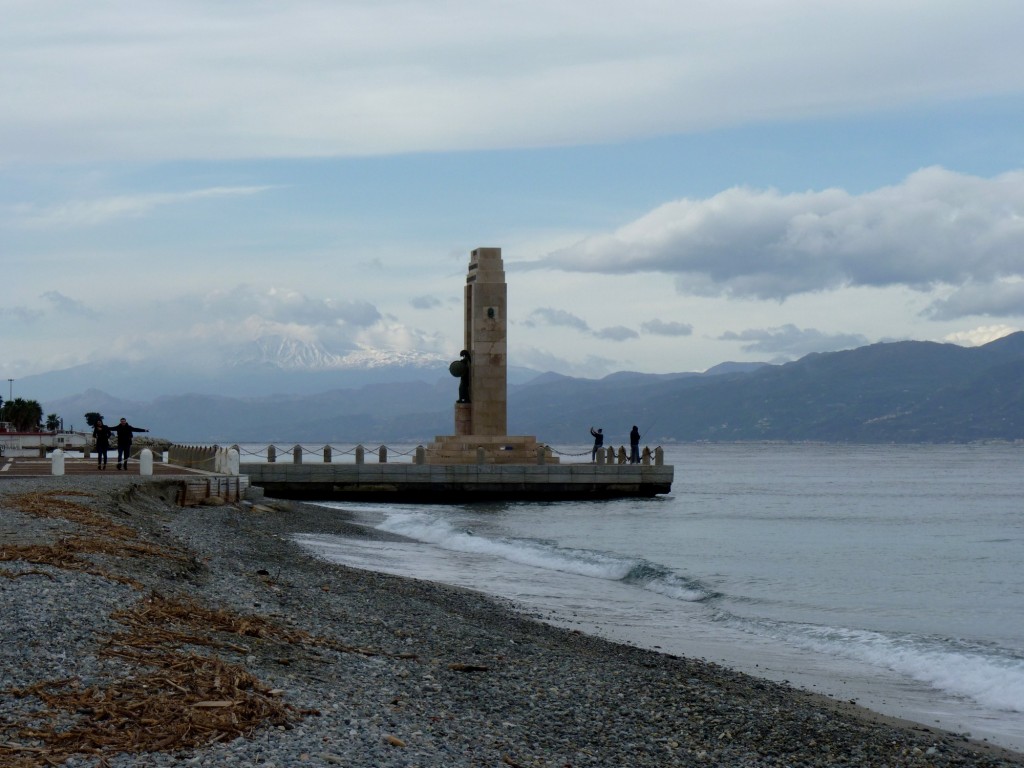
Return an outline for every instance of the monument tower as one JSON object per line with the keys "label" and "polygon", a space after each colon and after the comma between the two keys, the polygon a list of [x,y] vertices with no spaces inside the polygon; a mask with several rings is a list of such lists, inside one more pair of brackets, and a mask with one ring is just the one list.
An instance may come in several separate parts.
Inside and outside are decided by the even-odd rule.
{"label": "monument tower", "polygon": [[[471,251],[464,291],[464,347],[459,360],[451,363],[450,372],[460,379],[459,394],[455,407],[453,436],[438,436],[425,452],[428,464],[463,463],[538,463],[536,437],[507,435],[507,287],[500,248],[482,247]],[[558,462],[548,454],[544,460],[548,463]]]}

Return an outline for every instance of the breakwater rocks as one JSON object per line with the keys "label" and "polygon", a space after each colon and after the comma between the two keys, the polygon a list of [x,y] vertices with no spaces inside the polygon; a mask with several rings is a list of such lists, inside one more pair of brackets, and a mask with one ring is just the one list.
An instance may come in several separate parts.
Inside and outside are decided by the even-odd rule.
{"label": "breakwater rocks", "polygon": [[858,708],[701,662],[625,647],[535,622],[482,595],[437,585],[334,566],[314,559],[290,541],[294,532],[382,536],[350,524],[343,513],[310,505],[277,503],[175,507],[170,487],[157,480],[142,485],[124,478],[0,479],[0,764],[6,766],[294,766],[504,766],[537,768],[551,766],[1024,766],[1024,758],[925,727],[888,720]]}

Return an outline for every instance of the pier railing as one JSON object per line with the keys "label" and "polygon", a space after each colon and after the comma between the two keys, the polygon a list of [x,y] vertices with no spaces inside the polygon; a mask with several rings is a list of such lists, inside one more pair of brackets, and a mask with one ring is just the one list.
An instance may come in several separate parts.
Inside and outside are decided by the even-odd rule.
{"label": "pier railing", "polygon": [[[359,444],[348,448],[341,448],[329,444],[313,447],[300,444],[285,446],[270,444],[256,448],[235,444],[227,447],[216,444],[172,444],[168,451],[168,463],[199,470],[219,473],[230,472],[233,463],[289,463],[293,464],[314,463],[376,463],[380,464],[399,463],[426,464],[425,447],[420,445],[404,450],[382,445],[372,449]],[[620,465],[629,463],[626,446],[609,446],[598,451],[593,462],[598,465]],[[640,465],[664,466],[664,451],[660,446],[653,449],[645,446],[640,457]],[[559,451],[547,445],[539,445],[538,450],[538,463],[543,463],[544,456],[553,455],[565,458],[590,457],[591,450],[574,453]],[[481,452],[478,463],[484,463],[485,459]]]}

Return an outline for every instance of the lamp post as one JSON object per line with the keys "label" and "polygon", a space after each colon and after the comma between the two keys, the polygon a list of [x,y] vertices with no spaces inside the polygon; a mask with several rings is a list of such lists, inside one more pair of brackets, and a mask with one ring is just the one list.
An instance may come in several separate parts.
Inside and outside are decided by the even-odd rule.
{"label": "lamp post", "polygon": [[9,386],[9,401],[13,399],[13,378],[8,378]]}

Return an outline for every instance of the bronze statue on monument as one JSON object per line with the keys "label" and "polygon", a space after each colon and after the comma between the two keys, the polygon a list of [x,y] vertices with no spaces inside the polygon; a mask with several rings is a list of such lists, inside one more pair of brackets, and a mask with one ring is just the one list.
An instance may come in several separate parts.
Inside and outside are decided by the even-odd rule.
{"label": "bronze statue on monument", "polygon": [[460,379],[457,402],[462,403],[470,403],[470,372],[471,358],[468,350],[463,349],[460,353],[461,359],[451,363],[449,369],[451,375]]}

